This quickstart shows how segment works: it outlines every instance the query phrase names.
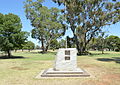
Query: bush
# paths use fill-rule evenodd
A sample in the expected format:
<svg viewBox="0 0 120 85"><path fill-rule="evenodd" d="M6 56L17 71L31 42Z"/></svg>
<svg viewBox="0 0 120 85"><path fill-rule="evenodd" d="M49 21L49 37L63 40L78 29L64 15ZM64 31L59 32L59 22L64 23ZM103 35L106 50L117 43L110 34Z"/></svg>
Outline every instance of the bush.
<svg viewBox="0 0 120 85"><path fill-rule="evenodd" d="M115 52L119 52L120 50L120 49L115 49Z"/></svg>

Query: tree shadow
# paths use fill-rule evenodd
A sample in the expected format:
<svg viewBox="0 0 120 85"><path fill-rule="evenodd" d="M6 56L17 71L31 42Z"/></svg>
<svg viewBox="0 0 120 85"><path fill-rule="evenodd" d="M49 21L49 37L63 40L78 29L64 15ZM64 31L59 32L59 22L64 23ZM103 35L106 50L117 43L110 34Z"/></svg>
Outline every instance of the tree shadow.
<svg viewBox="0 0 120 85"><path fill-rule="evenodd" d="M97 58L98 61L110 62L113 61L116 63L119 63L120 65L120 57L113 57L111 58Z"/></svg>
<svg viewBox="0 0 120 85"><path fill-rule="evenodd" d="M103 53L105 54L99 53L92 53L91 52L90 57L95 56L103 55L107 55L111 53Z"/></svg>
<svg viewBox="0 0 120 85"><path fill-rule="evenodd" d="M4 56L0 56L0 59L25 59L27 57L19 56L10 56L12 57Z"/></svg>
<svg viewBox="0 0 120 85"><path fill-rule="evenodd" d="M40 52L29 52L33 54L38 54Z"/></svg>
<svg viewBox="0 0 120 85"><path fill-rule="evenodd" d="M45 54L51 54L56 55L57 53L58 52L54 52L48 51L44 53L41 51L40 51L36 53Z"/></svg>

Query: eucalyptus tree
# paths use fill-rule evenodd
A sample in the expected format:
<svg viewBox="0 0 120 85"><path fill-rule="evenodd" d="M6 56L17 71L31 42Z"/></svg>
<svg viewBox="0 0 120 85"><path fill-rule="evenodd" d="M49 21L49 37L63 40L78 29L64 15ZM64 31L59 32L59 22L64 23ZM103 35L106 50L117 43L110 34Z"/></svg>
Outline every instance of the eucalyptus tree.
<svg viewBox="0 0 120 85"><path fill-rule="evenodd" d="M48 9L47 7L43 6L42 5L43 0L38 0L34 1L30 0L28 0L25 2L25 6L24 6L27 19L29 19L31 21L31 25L35 28L32 31L32 38L38 39L41 42L42 46L42 52L45 53L48 49L49 46L52 39L56 39L62 36L63 34L64 36L66 26L65 25L63 22L63 18L60 12L61 11L56 8L52 8Z"/></svg>
<svg viewBox="0 0 120 85"><path fill-rule="evenodd" d="M103 27L107 25L115 24L115 23L119 22L120 18L120 2L116 0L85 0L53 0L54 2L59 4L60 5L64 5L65 7L66 8L62 10L62 13L64 13L66 18L66 21L69 26L71 29L73 33L76 45L78 52L80 55L85 53L86 52L86 48L87 44L91 41L92 38L96 36L101 32Z"/></svg>
<svg viewBox="0 0 120 85"><path fill-rule="evenodd" d="M35 49L35 45L32 41L28 41L26 42L24 43L26 44L23 44L22 50L28 50L29 52L34 49Z"/></svg>
<svg viewBox="0 0 120 85"><path fill-rule="evenodd" d="M106 38L107 44L107 48L110 50L114 51L116 49L120 50L120 38L118 36L110 35L110 36Z"/></svg>
<svg viewBox="0 0 120 85"><path fill-rule="evenodd" d="M66 40L62 39L58 42L59 44L59 48L65 48L66 46Z"/></svg>
<svg viewBox="0 0 120 85"><path fill-rule="evenodd" d="M50 43L50 50L51 48L54 52L54 50L59 48L59 44L57 40L56 39L52 39Z"/></svg>
<svg viewBox="0 0 120 85"><path fill-rule="evenodd" d="M0 13L0 46L1 50L6 52L8 55L8 57L11 57L11 50L13 50L17 48L21 48L23 43L26 41L24 40L27 40L28 33L21 30L22 26L22 24L20 18L18 16L11 13L7 14L4 15Z"/></svg>
<svg viewBox="0 0 120 85"><path fill-rule="evenodd" d="M102 51L102 54L104 54L104 49L107 48L107 43L106 38L109 36L104 34L106 33L104 32L102 32L96 39L96 45L97 49Z"/></svg>
<svg viewBox="0 0 120 85"><path fill-rule="evenodd" d="M36 50L42 48L38 45L36 45L35 48Z"/></svg>

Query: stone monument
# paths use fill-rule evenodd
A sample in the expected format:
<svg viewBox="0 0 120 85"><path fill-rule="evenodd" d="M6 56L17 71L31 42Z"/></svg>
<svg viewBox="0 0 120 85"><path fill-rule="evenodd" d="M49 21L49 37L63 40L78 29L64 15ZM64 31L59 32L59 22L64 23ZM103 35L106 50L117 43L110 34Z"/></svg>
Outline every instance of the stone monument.
<svg viewBox="0 0 120 85"><path fill-rule="evenodd" d="M77 67L77 52L76 48L60 48L57 53L57 55L55 59L54 67L52 68L50 68L41 72L36 78L45 77L89 77L90 76L87 72L82 69Z"/></svg>
<svg viewBox="0 0 120 85"><path fill-rule="evenodd" d="M77 66L77 61L76 63L77 60L77 56L76 58L77 54L76 56L77 52L78 51L74 48L65 48L67 49L63 48L60 48L58 51L55 61L55 63L54 70L59 71L72 71L76 70Z"/></svg>

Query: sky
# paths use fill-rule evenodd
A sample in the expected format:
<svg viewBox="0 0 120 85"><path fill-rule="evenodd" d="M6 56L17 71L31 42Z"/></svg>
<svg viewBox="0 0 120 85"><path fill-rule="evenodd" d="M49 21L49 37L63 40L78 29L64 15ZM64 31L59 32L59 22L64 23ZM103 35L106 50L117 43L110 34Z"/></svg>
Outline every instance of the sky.
<svg viewBox="0 0 120 85"><path fill-rule="evenodd" d="M34 28L31 26L31 24L29 20L28 21L25 15L24 8L23 9L24 5L23 2L26 0L0 0L0 13L5 14L12 13L19 16L21 18L22 26L23 26L22 29L23 31L32 32L30 31ZM105 31L107 31L109 35L113 35L118 36L120 37L120 21L119 23L109 26L105 27ZM43 5L49 7L47 8L56 7L61 8L63 7L58 7L58 5L54 3L50 0L45 0L47 1L43 3ZM33 42L37 45L41 44L37 41L39 40L33 39L30 37L29 36L28 40ZM72 33L70 29L66 32L65 36L69 36L72 37Z"/></svg>

